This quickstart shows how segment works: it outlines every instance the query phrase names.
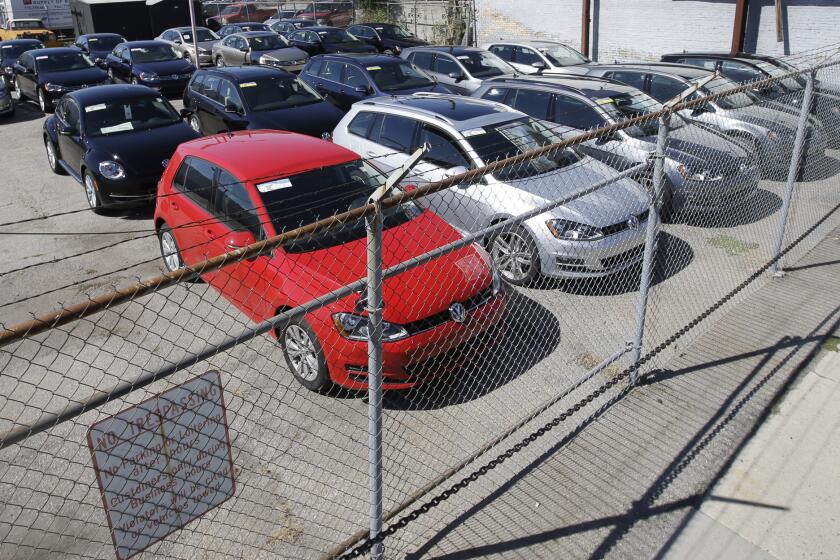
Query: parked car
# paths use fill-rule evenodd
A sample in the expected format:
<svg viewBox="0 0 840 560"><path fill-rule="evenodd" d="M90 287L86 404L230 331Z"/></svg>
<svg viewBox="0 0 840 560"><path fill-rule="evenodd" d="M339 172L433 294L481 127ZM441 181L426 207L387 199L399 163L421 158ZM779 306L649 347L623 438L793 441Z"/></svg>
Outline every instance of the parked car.
<svg viewBox="0 0 840 560"><path fill-rule="evenodd" d="M37 101L42 111L46 113L52 112L55 102L66 93L91 86L109 84L108 75L94 64L88 56L75 48L46 48L23 52L14 67L15 87L22 101L26 98Z"/></svg>
<svg viewBox="0 0 840 560"><path fill-rule="evenodd" d="M298 11L295 17L302 19L309 19L322 26L328 26L345 27L351 23L353 19L353 6L352 2L316 2L308 4L305 8Z"/></svg>
<svg viewBox="0 0 840 560"><path fill-rule="evenodd" d="M334 130L333 142L364 154L387 172L402 165L413 151L427 142L432 148L412 171L412 183L432 182L563 139L544 124L501 104L451 95L419 94L389 98L381 97L355 104ZM487 242L494 261L505 280L517 285L527 285L542 275L569 278L602 277L633 266L642 256L648 196L638 183L626 178L579 199L507 228ZM445 190L419 200L460 230L473 232L515 216L614 175L615 171L571 149L566 149L492 173L480 181Z"/></svg>
<svg viewBox="0 0 840 560"><path fill-rule="evenodd" d="M232 34L252 31L271 32L271 30L265 23L247 22L230 24L224 26L220 29L218 34L222 38Z"/></svg>
<svg viewBox="0 0 840 560"><path fill-rule="evenodd" d="M288 19L286 20L274 21L270 23L266 22L271 30L287 38L298 29L317 26L317 24L311 20L301 19Z"/></svg>
<svg viewBox="0 0 840 560"><path fill-rule="evenodd" d="M276 8L270 8L265 5L254 2L240 2L226 6L217 16L210 17L206 19L207 27L217 32L225 24L244 22L257 21L261 22L273 16L276 12Z"/></svg>
<svg viewBox="0 0 840 560"><path fill-rule="evenodd" d="M15 108L14 102L12 98L10 89L4 80L0 80L0 116L10 116L14 114Z"/></svg>
<svg viewBox="0 0 840 560"><path fill-rule="evenodd" d="M354 37L342 29L331 27L310 27L297 30L289 36L290 44L305 51L311 56L319 54L358 53L377 53L376 48Z"/></svg>
<svg viewBox="0 0 840 560"><path fill-rule="evenodd" d="M800 72L801 70L793 65L783 58L767 55L755 53L746 53L742 52L735 55L740 58L765 62L777 67L786 73ZM840 95L840 88L836 85L828 82L824 82L819 79L819 73L815 79L815 91L819 91L825 93L836 96ZM805 75L801 74L792 78L801 84L804 88L806 81ZM778 70L774 75L778 76Z"/></svg>
<svg viewBox="0 0 840 560"><path fill-rule="evenodd" d="M385 95L389 96L414 93L419 91L443 93L451 93L446 87L439 84L423 72L402 59L387 55L365 55L331 54L317 56L310 61L301 73L301 78L316 89L319 93L332 101L342 109L348 110L353 103L367 98Z"/></svg>
<svg viewBox="0 0 840 560"><path fill-rule="evenodd" d="M690 123L678 115L671 119L664 169L665 183L661 210L664 219L673 218L677 211L704 211L717 210L749 199L757 190L760 173L752 155L739 143ZM616 82L586 77L533 76L526 78L500 78L489 80L474 93L474 97L503 103L539 119L557 124L557 132L564 133L570 129L589 130L608 126L630 118L662 110L661 104L639 90ZM647 160L650 153L655 151L658 124L655 119L617 131L611 135L590 141L580 146L581 151L617 169L624 169ZM638 179L648 180L648 174Z"/></svg>
<svg viewBox="0 0 840 560"><path fill-rule="evenodd" d="M162 41L134 41L121 44L105 59L111 81L143 85L156 89L167 95L176 95L180 96L196 68L189 61L184 59L171 45Z"/></svg>
<svg viewBox="0 0 840 560"><path fill-rule="evenodd" d="M4 83L8 87L13 87L14 81L14 66L18 58L26 51L45 48L41 41L34 39L15 39L17 40L0 41L0 70L2 70Z"/></svg>
<svg viewBox="0 0 840 560"><path fill-rule="evenodd" d="M498 40L481 46L507 62L518 71L525 74L566 74L569 67L588 64L592 61L576 50L561 43L550 41L518 41L514 42Z"/></svg>
<svg viewBox="0 0 840 560"><path fill-rule="evenodd" d="M283 20L294 19L296 15L299 10L295 9L288 9L280 8L269 18L263 22L269 25L275 22Z"/></svg>
<svg viewBox="0 0 840 560"><path fill-rule="evenodd" d="M55 47L61 46L54 32L46 28L42 20L38 19L32 19L14 18L6 21L0 28L0 41L7 41L19 39L35 39L41 42L46 46Z"/></svg>
<svg viewBox="0 0 840 560"><path fill-rule="evenodd" d="M167 162L179 143L197 138L196 134L181 118L177 111L157 92L146 87L126 85L108 85L71 92L58 101L55 114L46 120L43 127L43 139L50 168L57 174L68 174L83 185L88 204L95 212L110 206L153 201L155 188Z"/></svg>
<svg viewBox="0 0 840 560"><path fill-rule="evenodd" d="M515 69L495 55L479 48L451 46L441 47L429 46L403 49L400 56L430 75L454 92L460 94L469 95L479 87L486 78L505 75L512 75L516 73Z"/></svg>
<svg viewBox="0 0 840 560"><path fill-rule="evenodd" d="M74 46L89 56L97 65L104 66L104 60L107 56L117 45L126 41L121 35L112 33L96 33L92 34L79 35L75 40L73 46Z"/></svg>
<svg viewBox="0 0 840 560"><path fill-rule="evenodd" d="M197 66L209 65L213 63L212 54L212 50L216 44L220 41L220 36L215 33L211 30L205 27L196 27L196 33L198 42L197 45L193 39L192 27L180 27L166 30L155 39L171 45L181 56ZM194 62L196 45L198 48L198 64Z"/></svg>
<svg viewBox="0 0 840 560"><path fill-rule="evenodd" d="M190 124L198 133L207 134L248 129L269 129L286 130L318 137L331 131L343 116L343 112L325 100L307 85L292 74L277 69L265 67L241 67L237 68L209 69L196 72L184 93L184 111Z"/></svg>
<svg viewBox="0 0 840 560"><path fill-rule="evenodd" d="M428 43L418 38L398 25L386 23L367 23L354 25L347 28L348 33L374 46L379 52L388 53L399 54L404 48L428 45Z"/></svg>
<svg viewBox="0 0 840 560"><path fill-rule="evenodd" d="M766 170L772 173L788 170L798 121L797 117L762 105L757 97L750 92L743 92L708 101L704 104L681 112L684 117L690 120L713 128L745 143ZM663 104L691 89L697 90L689 99L704 98L710 95L738 88L738 84L718 74L709 82L712 72L694 66L666 63L624 63L587 66L587 75L615 80L643 91ZM806 128L806 152L809 157L821 157L826 147L823 133L814 120Z"/></svg>
<svg viewBox="0 0 840 560"><path fill-rule="evenodd" d="M206 259L367 203L372 192L381 185L380 172L352 151L319 139L287 132L251 131L205 138L179 145L160 182L154 221L159 237L162 257L167 270L199 264ZM505 308L505 290L485 251L472 244L383 281L384 316L383 389L405 389L424 381L425 363L479 335L500 321ZM201 277L253 321L262 321L365 276L365 222L356 221L336 230L306 236L253 259L239 261ZM355 390L367 387L368 324L363 301L356 293L311 312L278 328L275 333L292 374L306 389L323 390L334 384ZM432 212L408 203L385 210L383 240L385 262L400 262L459 239L461 235ZM444 363L431 375L447 371ZM183 227L199 222L203 227Z"/></svg>
<svg viewBox="0 0 840 560"><path fill-rule="evenodd" d="M212 55L215 66L220 67L258 64L274 66L292 72L300 72L309 59L308 54L303 50L290 46L287 40L274 32L253 31L228 35L214 47Z"/></svg>

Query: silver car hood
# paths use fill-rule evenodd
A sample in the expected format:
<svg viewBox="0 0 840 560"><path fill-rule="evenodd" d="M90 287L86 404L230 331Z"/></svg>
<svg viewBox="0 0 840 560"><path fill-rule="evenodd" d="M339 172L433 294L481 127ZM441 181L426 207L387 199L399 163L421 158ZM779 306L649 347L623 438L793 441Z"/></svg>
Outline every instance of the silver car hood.
<svg viewBox="0 0 840 560"><path fill-rule="evenodd" d="M304 51L296 47L287 47L285 48L269 51L264 51L260 53L260 55L280 61L304 60L308 58L308 54Z"/></svg>

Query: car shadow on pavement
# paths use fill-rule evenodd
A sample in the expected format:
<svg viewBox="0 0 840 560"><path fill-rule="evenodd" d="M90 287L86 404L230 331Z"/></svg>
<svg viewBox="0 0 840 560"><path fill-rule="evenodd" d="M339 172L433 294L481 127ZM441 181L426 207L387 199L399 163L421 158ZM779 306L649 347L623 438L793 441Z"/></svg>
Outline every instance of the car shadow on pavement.
<svg viewBox="0 0 840 560"><path fill-rule="evenodd" d="M107 208L99 211L101 215L114 218L118 218L126 220L151 220L154 215L154 205L144 205L140 206L131 206L123 208Z"/></svg>
<svg viewBox="0 0 840 560"><path fill-rule="evenodd" d="M836 176L840 171L840 160L830 155L826 154L818 158L806 158L797 180L801 182L810 182L823 180Z"/></svg>
<svg viewBox="0 0 840 560"><path fill-rule="evenodd" d="M687 213L682 216L681 223L690 226L704 228L726 228L746 225L760 221L776 213L782 207L782 199L776 194L764 189L758 189L752 197L735 206L726 206L714 211Z"/></svg>
<svg viewBox="0 0 840 560"><path fill-rule="evenodd" d="M439 375L433 379L407 391L385 392L383 405L385 409L400 410L432 410L467 402L480 398L510 382L526 372L553 352L561 340L560 322L550 311L535 301L518 292L511 290L506 312L500 324L486 333L446 354L443 359L437 358L428 362L428 368L421 366L419 375Z"/></svg>
<svg viewBox="0 0 840 560"><path fill-rule="evenodd" d="M26 122L41 119L46 117L34 103L15 101L15 111L13 115L5 117L0 117L0 123L5 125Z"/></svg>

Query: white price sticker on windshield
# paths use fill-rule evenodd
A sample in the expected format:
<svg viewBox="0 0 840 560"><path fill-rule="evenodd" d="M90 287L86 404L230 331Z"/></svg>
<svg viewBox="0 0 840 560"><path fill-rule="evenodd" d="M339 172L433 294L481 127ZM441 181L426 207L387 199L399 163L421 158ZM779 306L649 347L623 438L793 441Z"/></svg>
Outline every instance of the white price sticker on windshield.
<svg viewBox="0 0 840 560"><path fill-rule="evenodd" d="M371 67L367 67L365 68L369 71L377 71L383 69L379 66L369 66Z"/></svg>
<svg viewBox="0 0 840 560"><path fill-rule="evenodd" d="M127 123L122 123L118 125L106 127L101 128L101 134L107 134L111 133L116 132L128 131L133 130L133 123L129 122L125 122Z"/></svg>
<svg viewBox="0 0 840 560"><path fill-rule="evenodd" d="M460 60L470 60L470 57L465 55L463 55L455 57Z"/></svg>
<svg viewBox="0 0 840 560"><path fill-rule="evenodd" d="M38 56L37 55L36 60L45 60L49 58L48 56Z"/></svg>
<svg viewBox="0 0 840 560"><path fill-rule="evenodd" d="M266 193L291 187L292 185L290 179L281 179L277 180L263 183L257 185L258 191L262 193Z"/></svg>
<svg viewBox="0 0 840 560"><path fill-rule="evenodd" d="M255 82L247 82L239 84L240 88L255 87L257 86L257 83Z"/></svg>
<svg viewBox="0 0 840 560"><path fill-rule="evenodd" d="M106 105L104 104L95 104L97 105L92 105L85 108L85 112L88 113L102 110L106 109Z"/></svg>
<svg viewBox="0 0 840 560"><path fill-rule="evenodd" d="M137 52L144 53L148 52L148 50L144 48L130 48L131 52L133 53Z"/></svg>
<svg viewBox="0 0 840 560"><path fill-rule="evenodd" d="M601 98L595 100L598 105L614 104L614 100L611 98Z"/></svg>

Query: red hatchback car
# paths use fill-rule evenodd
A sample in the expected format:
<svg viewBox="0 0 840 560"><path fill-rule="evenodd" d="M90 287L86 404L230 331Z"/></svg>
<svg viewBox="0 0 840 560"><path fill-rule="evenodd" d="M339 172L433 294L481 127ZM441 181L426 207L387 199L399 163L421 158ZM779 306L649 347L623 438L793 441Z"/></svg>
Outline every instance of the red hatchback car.
<svg viewBox="0 0 840 560"><path fill-rule="evenodd" d="M274 131L247 131L206 137L179 145L160 180L154 220L167 269L199 264L206 259L364 204L384 179L379 172L355 153L330 142L298 134ZM383 285L384 309L384 389L405 389L451 368L442 355L499 322L504 311L506 294L486 252L475 243L386 280ZM253 321L262 321L366 276L366 238L363 220L329 231L300 238L264 256L232 264L202 277ZM359 293L321 308L288 325L277 335L292 373L307 388L320 391L333 383L352 389L367 388L367 320ZM385 210L383 240L383 263L387 268L460 238L460 234L437 215L412 203Z"/></svg>

